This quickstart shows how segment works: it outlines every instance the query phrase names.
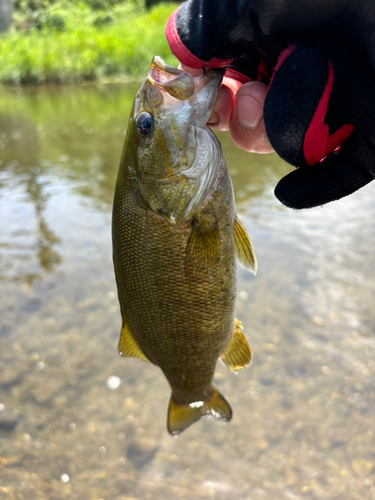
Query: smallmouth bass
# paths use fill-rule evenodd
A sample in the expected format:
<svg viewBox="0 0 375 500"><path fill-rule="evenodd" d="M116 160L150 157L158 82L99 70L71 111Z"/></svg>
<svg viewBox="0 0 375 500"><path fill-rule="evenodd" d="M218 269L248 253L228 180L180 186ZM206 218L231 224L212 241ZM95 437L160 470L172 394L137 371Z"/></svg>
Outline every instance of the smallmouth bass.
<svg viewBox="0 0 375 500"><path fill-rule="evenodd" d="M229 404L212 383L216 363L219 358L233 371L246 367L251 359L251 351L241 330L241 323L235 319L236 287L236 258L244 267L256 273L256 260L248 235L236 215L232 185L219 141L206 124L211 112L222 81L224 70L212 69L197 77L168 66L159 57L154 57L147 77L136 94L130 117L115 190L112 225L114 266L122 317L122 326L119 347L122 356L136 357L160 367L169 382L172 392L169 405L167 428L175 436L204 415L228 422L233 414Z"/></svg>

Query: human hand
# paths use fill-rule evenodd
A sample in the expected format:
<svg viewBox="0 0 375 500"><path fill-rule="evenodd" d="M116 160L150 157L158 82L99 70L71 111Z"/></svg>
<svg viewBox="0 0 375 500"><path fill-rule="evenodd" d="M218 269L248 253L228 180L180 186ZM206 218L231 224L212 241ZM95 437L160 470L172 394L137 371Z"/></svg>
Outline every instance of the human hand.
<svg viewBox="0 0 375 500"><path fill-rule="evenodd" d="M233 140L245 150L262 151L264 143L259 143L259 137L266 137L260 126L246 131L238 128L239 114L245 109L238 98L242 92L265 88L258 82L270 83L266 99L262 97L259 103L264 104L262 124L275 151L284 159L299 168L281 180L274 193L285 204L293 208L307 208L323 204L350 194L375 178L375 51L371 33L375 32L375 8L370 0L302 0L297 3L293 0L222 0L218 3L213 0L188 0L168 20L166 32L172 51L186 65L197 68L232 66L237 74L253 81L234 90L229 87L218 100L214 111L221 111L216 127L230 128ZM253 124L253 109L249 115L249 122ZM223 109L230 109L230 118Z"/></svg>

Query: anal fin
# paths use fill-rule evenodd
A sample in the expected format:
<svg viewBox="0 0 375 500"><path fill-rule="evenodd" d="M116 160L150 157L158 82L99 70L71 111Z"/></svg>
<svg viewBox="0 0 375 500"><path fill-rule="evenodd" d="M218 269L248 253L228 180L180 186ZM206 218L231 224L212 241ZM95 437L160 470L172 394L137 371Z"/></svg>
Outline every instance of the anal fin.
<svg viewBox="0 0 375 500"><path fill-rule="evenodd" d="M245 337L242 332L242 325L239 320L235 319L235 326L232 333L232 336L226 349L220 358L221 360L230 370L235 372L241 369L245 368L250 364L252 355L251 350L249 346Z"/></svg>
<svg viewBox="0 0 375 500"><path fill-rule="evenodd" d="M257 270L257 262L254 250L249 237L244 227L236 215L234 223L234 237L236 254L238 259L241 266L255 274L256 274Z"/></svg>
<svg viewBox="0 0 375 500"><path fill-rule="evenodd" d="M141 359L142 361L149 362L142 352L133 338L128 327L126 323L125 323L121 330L120 340L118 346L118 351L122 357L135 357Z"/></svg>
<svg viewBox="0 0 375 500"><path fill-rule="evenodd" d="M229 404L215 386L213 386L213 395L207 400L194 402L187 405L179 405L175 401L172 394L169 405L167 427L170 434L177 435L202 417L209 417L214 418L220 421L228 422L232 417L232 411Z"/></svg>

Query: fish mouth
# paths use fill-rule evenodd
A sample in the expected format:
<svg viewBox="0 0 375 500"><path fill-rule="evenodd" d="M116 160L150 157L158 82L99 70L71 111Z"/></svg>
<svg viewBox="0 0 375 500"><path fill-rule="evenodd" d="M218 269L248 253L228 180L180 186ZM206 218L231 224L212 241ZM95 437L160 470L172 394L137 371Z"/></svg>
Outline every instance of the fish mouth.
<svg viewBox="0 0 375 500"><path fill-rule="evenodd" d="M212 83L212 93L216 93L220 86L225 72L225 68L216 69L202 70L202 75L194 77L188 73L168 65L157 55L152 60L147 79L151 85L157 87L161 90L166 92L175 98L182 101L190 98L208 84Z"/></svg>

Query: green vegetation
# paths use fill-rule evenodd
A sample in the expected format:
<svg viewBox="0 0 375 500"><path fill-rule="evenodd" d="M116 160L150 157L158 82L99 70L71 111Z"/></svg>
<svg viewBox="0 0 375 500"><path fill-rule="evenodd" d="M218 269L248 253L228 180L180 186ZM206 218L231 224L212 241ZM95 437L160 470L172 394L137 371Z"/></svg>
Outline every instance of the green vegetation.
<svg viewBox="0 0 375 500"><path fill-rule="evenodd" d="M12 30L0 36L0 84L26 84L76 82L121 77L138 78L146 73L153 55L160 55L167 63L176 65L177 61L170 53L164 34L165 23L169 15L177 6L172 3L162 3L147 11L143 0L88 0L75 2L71 0L17 0Z"/></svg>

